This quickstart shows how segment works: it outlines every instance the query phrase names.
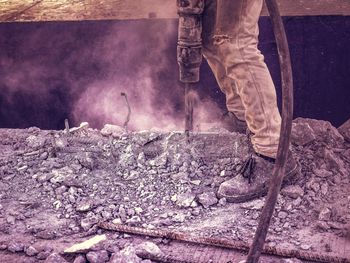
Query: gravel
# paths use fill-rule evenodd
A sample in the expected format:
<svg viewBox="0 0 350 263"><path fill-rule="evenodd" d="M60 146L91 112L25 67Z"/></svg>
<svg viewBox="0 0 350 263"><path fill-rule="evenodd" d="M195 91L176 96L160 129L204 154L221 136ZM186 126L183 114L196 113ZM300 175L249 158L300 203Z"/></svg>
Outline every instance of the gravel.
<svg viewBox="0 0 350 263"><path fill-rule="evenodd" d="M239 238L245 241L251 240L266 199L262 198L241 204L229 204L224 197L219 200L216 195L220 183L235 177L248 154L248 142L246 136L234 133L220 132L192 134L189 144L184 133L174 132L165 133L150 131L126 133L121 127L107 125L102 131L86 128L68 134L63 131L45 131L35 128L20 130L0 129L0 217L1 247L14 255L25 252L28 257L35 257L39 260L49 260L53 250L59 253L61 248L54 245L60 238L81 235L71 240L77 242L85 235L94 234L99 231L95 225L101 221L112 221L116 223L153 228L166 228L205 236ZM298 249L324 251L325 247L318 244L321 239L332 241L347 234L348 224L350 217L347 198L350 185L350 146L339 132L327 122L298 118L293 126L292 151L301 164L302 174L300 181L283 189L279 197L269 234L276 244ZM104 249L89 252L81 257L91 262L121 262L118 257L132 257L137 263L143 259L135 254L133 244L122 244L119 251L112 253ZM41 250L33 245L42 241L51 249ZM312 233L309 238L304 232ZM332 248L333 252L337 253L336 248Z"/></svg>

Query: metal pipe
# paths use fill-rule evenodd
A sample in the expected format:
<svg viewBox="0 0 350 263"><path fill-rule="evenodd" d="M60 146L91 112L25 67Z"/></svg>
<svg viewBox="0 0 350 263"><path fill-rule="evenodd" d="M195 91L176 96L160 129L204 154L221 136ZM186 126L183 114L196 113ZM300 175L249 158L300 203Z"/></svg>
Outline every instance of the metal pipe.
<svg viewBox="0 0 350 263"><path fill-rule="evenodd" d="M293 82L290 56L286 34L284 29L283 22L281 18L276 0L265 0L272 22L274 32L278 50L281 71L282 93L282 121L280 134L280 138L277 155L272 177L270 183L268 194L266 198L265 205L262 211L257 229L246 262L249 263L258 263L260 255L262 253L266 237L274 210L285 172L285 164L287 159L290 142L290 137L292 125L293 105Z"/></svg>
<svg viewBox="0 0 350 263"><path fill-rule="evenodd" d="M127 128L127 126L130 120L131 110L130 105L128 100L127 95L125 92L121 92L121 96L124 96L126 104L128 109L128 113L125 121L123 125L124 128L126 132L128 131Z"/></svg>

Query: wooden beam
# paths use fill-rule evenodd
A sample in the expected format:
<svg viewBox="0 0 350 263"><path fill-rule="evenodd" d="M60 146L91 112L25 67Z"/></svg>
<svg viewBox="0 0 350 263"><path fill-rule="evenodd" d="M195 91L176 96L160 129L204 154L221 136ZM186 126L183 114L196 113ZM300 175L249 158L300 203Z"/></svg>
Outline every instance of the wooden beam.
<svg viewBox="0 0 350 263"><path fill-rule="evenodd" d="M15 22L44 21L70 21L93 20L119 20L156 18L171 19L177 18L176 9L176 0L0 0L0 22ZM326 15L350 15L350 0L278 0L282 16L303 16ZM262 15L267 15L265 7Z"/></svg>

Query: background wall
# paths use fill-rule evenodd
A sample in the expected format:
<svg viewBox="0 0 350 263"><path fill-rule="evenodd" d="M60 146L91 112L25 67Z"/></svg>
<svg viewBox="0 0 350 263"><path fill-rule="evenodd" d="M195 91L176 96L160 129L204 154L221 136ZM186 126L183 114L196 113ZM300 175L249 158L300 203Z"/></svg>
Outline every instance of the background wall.
<svg viewBox="0 0 350 263"><path fill-rule="evenodd" d="M72 126L88 120L92 127L100 128L105 122L122 124L126 115L126 105L119 93L124 91L128 94L133 113L130 125L136 129L144 129L154 127L173 129L182 127L183 119L183 89L177 80L178 74L176 55L177 21L170 19L162 20L137 20L117 21L10 23L0 24L0 127L21 128L35 126L45 129L63 129L64 119L69 118ZM295 108L294 117L305 117L328 120L337 127L350 117L350 16L309 16L307 17L284 17L292 57L295 89ZM198 93L197 118L200 122L207 122L217 118L225 110L224 99L207 64L203 63ZM260 21L260 46L275 82L280 97L280 83L277 51L270 23L268 17L262 17Z"/></svg>

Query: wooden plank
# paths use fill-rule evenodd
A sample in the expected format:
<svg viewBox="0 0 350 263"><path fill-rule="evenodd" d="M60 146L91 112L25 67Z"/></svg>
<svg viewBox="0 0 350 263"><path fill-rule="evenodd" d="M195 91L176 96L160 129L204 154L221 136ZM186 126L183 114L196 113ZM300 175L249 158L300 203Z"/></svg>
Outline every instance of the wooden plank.
<svg viewBox="0 0 350 263"><path fill-rule="evenodd" d="M0 0L0 22L12 22L16 21L20 22L33 21L69 21L92 20L117 20L138 19L161 18L171 19L177 18L176 9L176 0ZM278 0L281 12L283 16L299 16L322 15L350 15L350 0ZM267 15L265 8L262 15Z"/></svg>

